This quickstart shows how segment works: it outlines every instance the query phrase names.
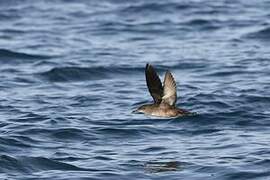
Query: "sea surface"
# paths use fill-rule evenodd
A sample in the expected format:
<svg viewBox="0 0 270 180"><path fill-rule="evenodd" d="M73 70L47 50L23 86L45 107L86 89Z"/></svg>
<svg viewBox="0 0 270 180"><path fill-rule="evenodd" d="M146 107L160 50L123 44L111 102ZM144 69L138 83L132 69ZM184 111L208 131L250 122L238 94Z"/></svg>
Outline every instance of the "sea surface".
<svg viewBox="0 0 270 180"><path fill-rule="evenodd" d="M181 179L196 180L245 180L254 179L263 180L270 179L270 10L270 3L266 0L166 0L162 1L152 0L76 0L1 0L0 5L0 179L11 180L57 179L124 180L138 179L173 180ZM163 78L166 70L170 70L176 79L178 88L178 97L177 106L197 113L197 115L171 119L151 117L131 112L140 105L152 101L145 82L144 70L146 63L151 63Z"/></svg>

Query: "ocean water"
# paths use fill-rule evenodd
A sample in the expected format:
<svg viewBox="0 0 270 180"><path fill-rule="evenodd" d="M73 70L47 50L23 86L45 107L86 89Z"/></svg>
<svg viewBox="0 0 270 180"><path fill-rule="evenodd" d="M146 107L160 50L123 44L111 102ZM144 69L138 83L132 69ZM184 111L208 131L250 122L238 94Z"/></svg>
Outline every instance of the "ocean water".
<svg viewBox="0 0 270 180"><path fill-rule="evenodd" d="M266 0L218 0L167 0L163 1L149 0L126 1L122 0L80 0L76 1L62 0L43 1L25 0L1 0L0 5L0 173L0 179L93 179L97 180L112 179L118 180L127 179L178 179L201 180L270 179L270 19L270 3ZM178 85L178 106L198 113L197 115L172 119L157 118L131 113L139 105L152 101L145 83L144 70L146 63L152 63L162 78L167 68L173 73Z"/></svg>

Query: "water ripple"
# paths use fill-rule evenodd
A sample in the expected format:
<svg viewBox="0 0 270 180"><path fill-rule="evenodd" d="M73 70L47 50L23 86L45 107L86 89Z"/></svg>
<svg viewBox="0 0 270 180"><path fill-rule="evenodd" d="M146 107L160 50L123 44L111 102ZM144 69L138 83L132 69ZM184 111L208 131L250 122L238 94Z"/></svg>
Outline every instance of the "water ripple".
<svg viewBox="0 0 270 180"><path fill-rule="evenodd" d="M265 0L259 1L221 1L199 0L183 1L169 0L160 2L152 0L146 1L141 0L135 1L112 0L88 1L83 0L73 1L68 0L54 1L10 0L0 2L0 64L0 179L196 179L224 180L239 179L269 179L269 116L270 89L269 56L269 13L270 3ZM137 107L153 101L148 91L145 79L145 63L153 64L162 81L167 70L171 71L177 83L177 106L197 113L191 116L174 118L159 118L130 113Z"/></svg>

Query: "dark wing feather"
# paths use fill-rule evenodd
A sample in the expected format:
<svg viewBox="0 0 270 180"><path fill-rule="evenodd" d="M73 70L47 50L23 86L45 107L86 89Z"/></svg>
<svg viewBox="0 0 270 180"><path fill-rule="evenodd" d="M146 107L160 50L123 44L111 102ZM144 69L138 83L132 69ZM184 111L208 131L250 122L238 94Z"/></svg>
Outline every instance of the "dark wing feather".
<svg viewBox="0 0 270 180"><path fill-rule="evenodd" d="M172 106L176 106L175 105L177 98L176 87L176 83L172 75L169 71L167 71L164 79L163 95L162 100L163 103L166 103Z"/></svg>
<svg viewBox="0 0 270 180"><path fill-rule="evenodd" d="M145 71L147 86L150 93L154 100L154 102L159 104L162 100L163 91L162 84L159 77L153 67L149 64L147 64L146 67Z"/></svg>

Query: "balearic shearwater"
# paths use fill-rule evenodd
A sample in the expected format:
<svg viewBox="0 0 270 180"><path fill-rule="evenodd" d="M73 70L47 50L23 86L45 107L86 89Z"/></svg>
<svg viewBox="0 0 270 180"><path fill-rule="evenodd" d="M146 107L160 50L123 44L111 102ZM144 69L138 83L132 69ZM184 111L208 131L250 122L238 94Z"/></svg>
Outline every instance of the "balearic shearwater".
<svg viewBox="0 0 270 180"><path fill-rule="evenodd" d="M181 109L176 107L175 105L177 100L176 83L170 71L167 71L164 78L163 87L158 75L157 74L154 68L149 64L147 64L145 69L145 73L148 90L153 98L154 102L153 104L148 104L140 106L137 110L133 111L135 112L139 112L148 115L163 117L175 117L187 115L192 114L186 110Z"/></svg>

